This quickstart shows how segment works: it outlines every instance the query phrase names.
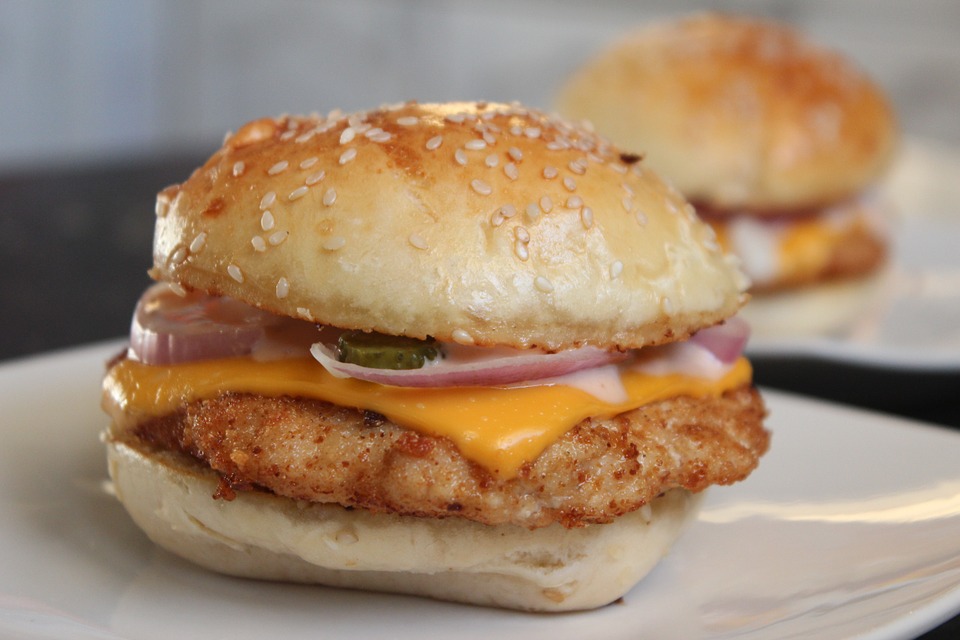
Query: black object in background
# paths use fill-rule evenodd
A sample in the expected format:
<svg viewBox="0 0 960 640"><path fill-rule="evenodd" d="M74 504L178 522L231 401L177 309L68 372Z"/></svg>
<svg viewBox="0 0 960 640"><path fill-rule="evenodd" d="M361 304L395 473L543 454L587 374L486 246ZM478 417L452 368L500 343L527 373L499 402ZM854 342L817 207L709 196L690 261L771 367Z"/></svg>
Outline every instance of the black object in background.
<svg viewBox="0 0 960 640"><path fill-rule="evenodd" d="M204 159L199 155L152 161L129 162L88 167L40 170L0 176L0 360L122 336L127 332L135 301L150 281L146 273L151 264L155 195L162 187L185 180Z"/></svg>

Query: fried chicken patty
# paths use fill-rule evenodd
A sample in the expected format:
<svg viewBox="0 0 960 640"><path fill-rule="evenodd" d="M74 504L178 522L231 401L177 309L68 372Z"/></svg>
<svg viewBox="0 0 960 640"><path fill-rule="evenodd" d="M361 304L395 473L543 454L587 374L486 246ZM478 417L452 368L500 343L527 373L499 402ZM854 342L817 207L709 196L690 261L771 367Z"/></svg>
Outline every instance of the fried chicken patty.
<svg viewBox="0 0 960 640"><path fill-rule="evenodd" d="M544 451L537 459L524 465L515 478L503 479L463 457L451 441L418 433L395 424L380 415L307 399L236 394L194 402L178 413L149 421L114 436L131 444L181 452L217 470L228 485L222 497L229 498L232 490L267 490L286 497L313 502L332 503L379 512L430 517L459 517L490 525L510 523L534 529L557 522L568 528L606 522L639 508L667 490L680 487L697 493L712 484L729 484L747 477L769 445L769 434L761 424L766 411L757 390L745 385L718 398L679 398L658 402L606 419L585 419Z"/></svg>

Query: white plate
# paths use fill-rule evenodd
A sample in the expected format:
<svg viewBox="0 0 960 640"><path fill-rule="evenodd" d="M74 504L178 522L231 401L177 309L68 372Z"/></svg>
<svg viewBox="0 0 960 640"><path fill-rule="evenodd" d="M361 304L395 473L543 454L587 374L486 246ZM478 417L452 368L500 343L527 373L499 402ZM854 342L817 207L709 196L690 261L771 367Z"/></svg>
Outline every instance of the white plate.
<svg viewBox="0 0 960 640"><path fill-rule="evenodd" d="M104 362L120 345L113 342L0 365L3 430L0 470L0 638L158 639L194 637L267 638L494 638L507 639L658 638L907 638L935 625L960 610L960 433L767 392L774 446L756 473L740 485L711 489L703 512L670 554L621 604L581 614L531 615L399 597L225 578L199 570L152 546L105 491L105 460L97 437L106 420L99 410L99 380Z"/></svg>
<svg viewBox="0 0 960 640"><path fill-rule="evenodd" d="M892 254L889 268L873 292L871 303L857 320L828 336L799 336L786 333L754 336L748 349L751 356L807 356L879 367L893 367L919 370L960 371L960 152L922 141L908 140L893 171L882 191L896 213L892 224Z"/></svg>

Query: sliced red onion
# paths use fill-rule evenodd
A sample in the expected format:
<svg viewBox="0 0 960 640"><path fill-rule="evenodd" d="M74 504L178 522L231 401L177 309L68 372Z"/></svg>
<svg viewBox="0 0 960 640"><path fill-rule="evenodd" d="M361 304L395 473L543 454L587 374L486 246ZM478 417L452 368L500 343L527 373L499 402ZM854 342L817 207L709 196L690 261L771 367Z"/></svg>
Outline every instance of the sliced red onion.
<svg viewBox="0 0 960 640"><path fill-rule="evenodd" d="M378 369L337 361L332 347L316 342L311 349L312 354L333 376L354 378L391 386L420 387L492 386L554 377L626 359L628 353L610 352L594 347L584 347L550 354L538 351L492 350L487 357L475 355L484 351L483 347L474 347L474 357L449 357L419 369L401 370Z"/></svg>
<svg viewBox="0 0 960 640"><path fill-rule="evenodd" d="M699 331L693 335L690 341L702 347L707 350L723 363L729 364L737 360L743 352L747 343L750 333L750 328L748 323L740 317L735 316L726 320L722 323Z"/></svg>
<svg viewBox="0 0 960 640"><path fill-rule="evenodd" d="M253 346L264 334L266 327L275 321L275 316L230 298L210 296L195 292L181 296L173 292L168 285L161 283L152 286L146 290L137 305L131 327L130 347L134 357L145 364L164 365L207 359L238 356L250 353Z"/></svg>

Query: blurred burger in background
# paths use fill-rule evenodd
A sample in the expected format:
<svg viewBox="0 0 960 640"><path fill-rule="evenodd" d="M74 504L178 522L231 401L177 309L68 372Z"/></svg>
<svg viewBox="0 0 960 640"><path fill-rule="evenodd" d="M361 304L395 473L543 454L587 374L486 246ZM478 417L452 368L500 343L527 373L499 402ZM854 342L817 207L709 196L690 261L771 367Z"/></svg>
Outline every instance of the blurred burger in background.
<svg viewBox="0 0 960 640"><path fill-rule="evenodd" d="M842 328L864 311L876 289L888 251L885 204L879 200L876 187L893 160L899 134L893 112L882 90L841 54L820 47L786 25L767 20L700 13L677 21L648 26L614 43L573 74L558 93L557 108L563 116L586 120L621 146L639 153L695 205L699 214L712 224L722 245L740 257L744 271L752 279L753 300L744 312L758 336L778 336L826 332Z"/></svg>

